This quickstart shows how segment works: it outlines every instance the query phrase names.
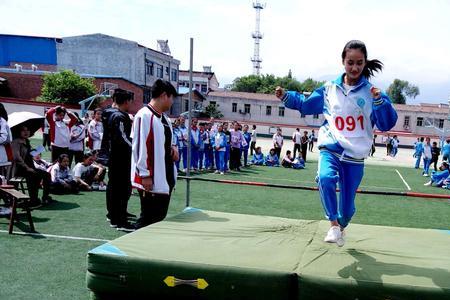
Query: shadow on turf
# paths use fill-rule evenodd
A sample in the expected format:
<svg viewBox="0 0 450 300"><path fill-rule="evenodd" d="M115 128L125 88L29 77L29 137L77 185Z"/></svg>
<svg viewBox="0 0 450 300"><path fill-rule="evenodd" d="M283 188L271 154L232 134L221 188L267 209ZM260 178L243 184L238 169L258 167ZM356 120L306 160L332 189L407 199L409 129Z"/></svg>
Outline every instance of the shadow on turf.
<svg viewBox="0 0 450 300"><path fill-rule="evenodd" d="M81 207L77 203L56 201L58 202L56 202L45 206L40 207L39 210L47 211L58 210L68 210L75 209Z"/></svg>
<svg viewBox="0 0 450 300"><path fill-rule="evenodd" d="M440 287L443 290L447 290L450 279L450 273L447 269L417 267L403 264L387 263L378 261L373 257L350 248L347 252L357 260L357 261L346 267L345 267L338 271L339 276L343 278L352 278L356 281L358 286L364 287L367 286L369 279L371 285L378 286L377 290L381 293L387 293L383 288L383 275L396 276L409 275L415 277L421 277L430 278L435 285Z"/></svg>

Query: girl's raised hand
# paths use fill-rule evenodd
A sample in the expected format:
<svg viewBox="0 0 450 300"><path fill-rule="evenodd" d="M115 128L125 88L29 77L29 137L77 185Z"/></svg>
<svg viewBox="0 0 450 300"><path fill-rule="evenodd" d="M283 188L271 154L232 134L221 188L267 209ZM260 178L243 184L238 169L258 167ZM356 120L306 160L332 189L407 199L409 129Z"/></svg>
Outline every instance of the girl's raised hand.
<svg viewBox="0 0 450 300"><path fill-rule="evenodd" d="M370 91L374 100L375 99L377 100L381 98L381 91L380 89L375 87L376 86L372 86L370 90Z"/></svg>
<svg viewBox="0 0 450 300"><path fill-rule="evenodd" d="M281 100L284 97L285 93L284 89L279 86L277 86L275 90L275 96Z"/></svg>

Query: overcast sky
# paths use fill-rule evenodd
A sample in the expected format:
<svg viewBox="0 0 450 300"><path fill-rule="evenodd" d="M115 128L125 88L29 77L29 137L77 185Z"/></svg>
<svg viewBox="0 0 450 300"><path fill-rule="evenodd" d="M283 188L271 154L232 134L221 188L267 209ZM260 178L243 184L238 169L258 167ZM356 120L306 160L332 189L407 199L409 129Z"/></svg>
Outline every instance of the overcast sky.
<svg viewBox="0 0 450 300"><path fill-rule="evenodd" d="M360 39L366 43L370 58L379 58L385 65L384 71L375 78L374 83L385 89L396 77L419 86L421 93L413 102L447 102L450 95L450 1L444 0L388 0L366 1L342 0L338 1L312 0L268 0L266 8L261 12L261 30L264 35L261 45L262 72L284 77L290 68L294 76L301 80L310 77L317 79L332 79L343 71L340 56L343 47L349 39ZM189 38L194 37L194 68L200 71L203 65L211 65L221 85L231 83L234 78L252 73L253 42L251 34L255 27L255 11L252 6L252 1L238 0L81 0L74 1L63 0L0 0L0 9L2 17L0 24L0 33L57 37L96 33L102 33L134 41L156 50L156 39L168 39L173 56L181 61L181 69L187 69L189 64Z"/></svg>

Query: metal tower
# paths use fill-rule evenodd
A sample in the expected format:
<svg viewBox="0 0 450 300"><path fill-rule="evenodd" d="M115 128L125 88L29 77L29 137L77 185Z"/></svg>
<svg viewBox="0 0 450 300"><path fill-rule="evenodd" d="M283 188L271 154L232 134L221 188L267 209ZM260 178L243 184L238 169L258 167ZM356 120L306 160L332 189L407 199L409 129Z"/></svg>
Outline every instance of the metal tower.
<svg viewBox="0 0 450 300"><path fill-rule="evenodd" d="M260 41L263 37L262 33L260 31L260 11L265 8L266 5L261 3L257 1L253 3L253 7L255 8L256 12L256 25L255 30L252 34L252 38L254 39L254 54L251 60L253 63L253 71L254 75L260 75L261 64L262 60L259 55Z"/></svg>

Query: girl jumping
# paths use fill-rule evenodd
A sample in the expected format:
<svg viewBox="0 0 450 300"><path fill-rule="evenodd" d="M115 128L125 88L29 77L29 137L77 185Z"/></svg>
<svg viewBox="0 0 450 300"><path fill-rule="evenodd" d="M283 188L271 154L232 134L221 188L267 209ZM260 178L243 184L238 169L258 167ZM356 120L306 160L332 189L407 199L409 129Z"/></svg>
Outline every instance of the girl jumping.
<svg viewBox="0 0 450 300"><path fill-rule="evenodd" d="M342 247L344 243L344 230L348 225L355 212L355 206L354 202L356 191L363 177L364 160L370 152L372 144L374 126L383 131L388 131L396 124L397 115L387 95L371 84L368 80L377 72L382 70L383 64L378 60L368 60L366 47L364 43L355 39L346 44L342 52L342 62L346 72L334 80L326 83L307 98L298 92L289 91L285 92L280 86L276 88L275 95L289 108L298 110L302 115L324 114L325 120L319 131L318 138L318 147L320 151L318 170L318 182L321 200L327 218L330 222L331 226L324 240L325 242L336 243ZM336 192L337 183L340 189L340 198L338 203Z"/></svg>

